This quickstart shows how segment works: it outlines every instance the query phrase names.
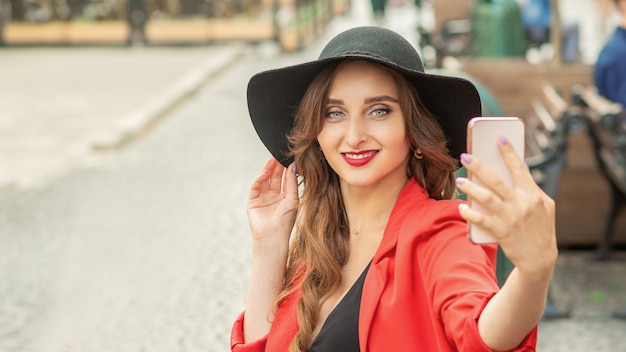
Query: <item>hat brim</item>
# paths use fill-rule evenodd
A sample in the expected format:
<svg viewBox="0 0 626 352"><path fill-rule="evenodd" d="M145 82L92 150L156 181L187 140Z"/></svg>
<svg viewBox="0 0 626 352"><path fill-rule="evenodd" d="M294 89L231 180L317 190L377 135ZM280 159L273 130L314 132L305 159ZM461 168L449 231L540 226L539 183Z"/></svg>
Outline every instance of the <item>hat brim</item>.
<svg viewBox="0 0 626 352"><path fill-rule="evenodd" d="M466 148L466 125L471 118L481 115L481 101L476 87L468 80L458 77L439 75L405 69L375 57L358 55L329 58L262 72L252 77L248 85L247 96L249 113L254 127L262 142L273 156L286 168L293 160L289 155L289 145L286 137L293 127L295 111L310 83L321 70L331 63L349 58L359 58L378 62L389 66L403 74L411 84L415 86L422 101L428 110L435 115L448 140L449 154L456 160Z"/></svg>

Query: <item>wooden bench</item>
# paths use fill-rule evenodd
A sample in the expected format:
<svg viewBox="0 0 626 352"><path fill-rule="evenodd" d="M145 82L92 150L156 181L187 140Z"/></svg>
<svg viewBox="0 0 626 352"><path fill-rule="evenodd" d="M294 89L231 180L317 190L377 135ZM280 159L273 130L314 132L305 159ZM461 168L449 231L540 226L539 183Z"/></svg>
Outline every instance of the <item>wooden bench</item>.
<svg viewBox="0 0 626 352"><path fill-rule="evenodd" d="M572 109L552 85L543 82L540 95L531 102L532 106L532 113L522 118L525 122L526 144L525 159L538 185L552 198L556 198L562 171L566 164L566 157L569 133L579 131L581 123L578 109Z"/></svg>
<svg viewBox="0 0 626 352"><path fill-rule="evenodd" d="M549 197L556 199L562 171L566 165L566 161L569 133L579 131L581 125L578 110L571 107L551 84L544 82L537 97L532 100L532 113L522 117L525 123L525 159L536 182ZM565 318L569 316L569 312L560 310L554 305L550 289L543 317L547 319Z"/></svg>
<svg viewBox="0 0 626 352"><path fill-rule="evenodd" d="M595 256L596 260L605 260L610 257L611 237L616 218L620 211L626 204L626 113L624 108L619 104L611 102L599 95L594 87L575 86L572 91L572 100L579 109L587 128L587 132L591 141L596 162L599 170L610 186L611 202L609 211Z"/></svg>

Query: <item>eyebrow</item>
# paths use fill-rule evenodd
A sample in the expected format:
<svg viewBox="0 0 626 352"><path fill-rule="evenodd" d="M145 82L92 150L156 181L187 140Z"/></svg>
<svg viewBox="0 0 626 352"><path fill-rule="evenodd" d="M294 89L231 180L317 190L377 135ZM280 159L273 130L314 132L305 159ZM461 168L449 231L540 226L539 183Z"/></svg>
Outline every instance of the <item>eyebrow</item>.
<svg viewBox="0 0 626 352"><path fill-rule="evenodd" d="M370 103L388 101L399 103L397 99L387 95L383 95L379 96L372 97L365 99L365 103ZM328 101L329 104L336 104L341 105L343 104L343 100L329 98Z"/></svg>
<svg viewBox="0 0 626 352"><path fill-rule="evenodd" d="M389 101L397 103L399 102L397 99L387 95L383 95L381 96L377 96L365 99L365 103L369 103L385 101Z"/></svg>

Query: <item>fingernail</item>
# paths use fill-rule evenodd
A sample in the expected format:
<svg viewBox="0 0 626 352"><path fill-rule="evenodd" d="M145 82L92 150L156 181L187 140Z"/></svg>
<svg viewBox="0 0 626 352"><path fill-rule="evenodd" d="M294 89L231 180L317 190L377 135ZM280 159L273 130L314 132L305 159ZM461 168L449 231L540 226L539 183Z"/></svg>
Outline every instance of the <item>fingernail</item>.
<svg viewBox="0 0 626 352"><path fill-rule="evenodd" d="M457 177L455 180L457 185L462 185L467 179L464 177Z"/></svg>
<svg viewBox="0 0 626 352"><path fill-rule="evenodd" d="M500 142L504 145L507 145L509 143L507 138L505 136L501 135L499 137Z"/></svg>
<svg viewBox="0 0 626 352"><path fill-rule="evenodd" d="M461 211L465 210L468 207L467 204L463 203L461 203L461 205L460 203L458 207L459 211L463 212Z"/></svg>
<svg viewBox="0 0 626 352"><path fill-rule="evenodd" d="M464 163L469 164L472 160L471 156L465 153L462 153L460 157L461 157L461 159Z"/></svg>
<svg viewBox="0 0 626 352"><path fill-rule="evenodd" d="M292 167L292 172L295 173L296 173L297 169L295 162Z"/></svg>

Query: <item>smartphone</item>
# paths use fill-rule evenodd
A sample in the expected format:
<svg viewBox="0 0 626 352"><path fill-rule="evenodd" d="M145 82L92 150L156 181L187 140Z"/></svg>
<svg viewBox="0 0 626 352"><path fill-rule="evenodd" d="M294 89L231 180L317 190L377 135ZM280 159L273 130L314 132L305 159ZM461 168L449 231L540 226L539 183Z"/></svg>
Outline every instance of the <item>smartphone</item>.
<svg viewBox="0 0 626 352"><path fill-rule="evenodd" d="M512 186L513 182L511 174L497 146L497 141L500 136L504 136L514 148L518 155L523 159L525 146L524 141L524 125L522 120L517 117L477 117L470 120L467 126L467 151L475 158L479 160L503 179L508 184ZM468 235L471 241L476 244L482 244L495 243L496 241L491 235L479 227L468 223ZM487 211L478 202L474 202L468 194L468 203L471 208L481 211ZM479 185L484 186L482 182L468 171L468 178L472 181Z"/></svg>

